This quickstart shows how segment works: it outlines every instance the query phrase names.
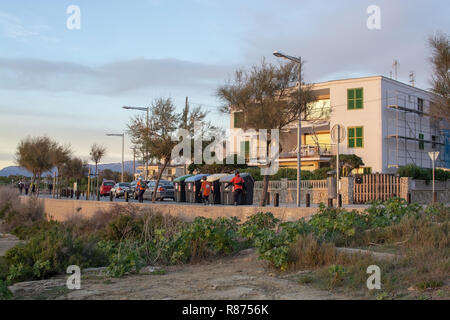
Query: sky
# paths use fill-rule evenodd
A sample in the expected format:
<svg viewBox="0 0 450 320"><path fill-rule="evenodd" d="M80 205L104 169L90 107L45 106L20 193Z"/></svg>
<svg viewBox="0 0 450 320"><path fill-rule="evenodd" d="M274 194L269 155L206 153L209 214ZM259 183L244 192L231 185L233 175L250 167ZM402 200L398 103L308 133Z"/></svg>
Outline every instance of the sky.
<svg viewBox="0 0 450 320"><path fill-rule="evenodd" d="M304 58L306 63L304 72L308 83L353 77L377 75L389 76L394 58L400 62L398 80L408 83L411 70L416 73L416 86L425 89L430 87L431 67L429 61L430 51L426 38L439 31L450 32L450 0L417 1L359 0L271 0L134 0L122 1L100 0L1 0L0 5L0 168L14 164L14 154L19 141L28 136L48 135L62 144L70 144L76 156L88 159L90 146L94 143L104 144L109 152L102 162L119 162L121 158L121 142L119 137L107 137L106 133L123 133L134 112L121 109L124 105L147 106L158 97L171 97L180 111L187 95L193 106L201 105L209 112L208 119L217 126L228 128L229 117L218 112L221 103L215 95L216 89L227 82L237 68L248 68L264 59L272 63L280 63L271 53L276 50ZM370 15L366 10L371 4L380 7L380 29L368 29L366 23ZM66 8L74 4L80 8L80 29L68 29L67 20L71 17ZM125 160L132 160L130 140L126 138Z"/></svg>

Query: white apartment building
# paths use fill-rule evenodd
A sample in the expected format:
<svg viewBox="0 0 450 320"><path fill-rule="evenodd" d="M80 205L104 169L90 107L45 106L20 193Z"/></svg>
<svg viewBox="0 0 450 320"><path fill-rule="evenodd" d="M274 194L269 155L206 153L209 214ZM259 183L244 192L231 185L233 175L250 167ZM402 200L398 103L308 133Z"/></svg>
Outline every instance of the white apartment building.
<svg viewBox="0 0 450 320"><path fill-rule="evenodd" d="M328 165L332 155L336 154L336 147L330 137L330 130L337 124L344 125L346 132L346 139L340 146L340 154L354 154L362 158L365 167L359 169L358 173L395 173L398 167L408 164L415 164L421 167L430 168L432 164L427 152L439 150L440 154L436 162L436 167L449 168L450 164L448 123L434 120L428 115L432 93L383 76L368 77L328 81L314 84L313 89L317 97L314 108L321 111L321 116L313 121L302 121L302 170L313 170ZM280 141L283 150L279 161L281 167L297 167L297 133L296 124L280 132ZM232 111L230 129L238 129L242 114ZM241 150L248 151L249 142L245 141L241 143Z"/></svg>

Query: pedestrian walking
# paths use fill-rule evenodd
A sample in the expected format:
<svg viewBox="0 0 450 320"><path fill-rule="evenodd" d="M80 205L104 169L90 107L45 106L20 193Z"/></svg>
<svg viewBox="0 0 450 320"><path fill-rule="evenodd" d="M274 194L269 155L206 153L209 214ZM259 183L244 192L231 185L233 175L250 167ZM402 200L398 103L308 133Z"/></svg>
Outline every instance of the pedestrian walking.
<svg viewBox="0 0 450 320"><path fill-rule="evenodd" d="M209 199L209 197L211 193L211 183L207 181L207 177L206 176L202 178L203 182L202 182L200 191L201 191L202 196L202 200L205 206L208 204L210 204Z"/></svg>
<svg viewBox="0 0 450 320"><path fill-rule="evenodd" d="M25 193L25 195L28 195L30 186L30 182L26 181L24 185Z"/></svg>
<svg viewBox="0 0 450 320"><path fill-rule="evenodd" d="M238 170L236 170L235 175L231 180L225 187L226 189L231 183L233 186L233 192L234 204L235 206L240 205L241 205L242 201L242 197L244 188L244 180L240 175Z"/></svg>
<svg viewBox="0 0 450 320"><path fill-rule="evenodd" d="M138 199L139 203L143 203L143 198L145 191L147 187L147 186L144 180L143 182L142 176L141 178L140 176L136 186L138 190Z"/></svg>
<svg viewBox="0 0 450 320"><path fill-rule="evenodd" d="M19 181L18 186L20 195L22 195L23 190L24 186L23 182L21 181Z"/></svg>

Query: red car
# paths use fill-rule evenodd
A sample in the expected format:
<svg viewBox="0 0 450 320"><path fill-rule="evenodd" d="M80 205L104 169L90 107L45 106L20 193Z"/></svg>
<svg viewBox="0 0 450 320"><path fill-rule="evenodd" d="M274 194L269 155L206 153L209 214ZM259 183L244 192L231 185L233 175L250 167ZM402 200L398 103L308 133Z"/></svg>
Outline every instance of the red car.
<svg viewBox="0 0 450 320"><path fill-rule="evenodd" d="M109 180L104 180L100 188L100 196L109 196L110 194L111 189L116 183L115 181Z"/></svg>

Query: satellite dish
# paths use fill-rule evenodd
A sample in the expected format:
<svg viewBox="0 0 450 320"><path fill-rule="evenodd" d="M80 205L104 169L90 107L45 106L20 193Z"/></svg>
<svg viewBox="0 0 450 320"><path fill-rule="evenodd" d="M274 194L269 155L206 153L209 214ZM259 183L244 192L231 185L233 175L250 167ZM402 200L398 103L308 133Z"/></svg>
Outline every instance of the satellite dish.
<svg viewBox="0 0 450 320"><path fill-rule="evenodd" d="M331 138L334 143L340 143L344 141L346 137L346 131L344 126L340 124L335 124L337 125L334 125L331 131Z"/></svg>

